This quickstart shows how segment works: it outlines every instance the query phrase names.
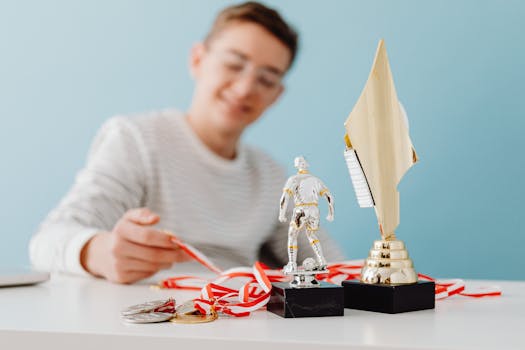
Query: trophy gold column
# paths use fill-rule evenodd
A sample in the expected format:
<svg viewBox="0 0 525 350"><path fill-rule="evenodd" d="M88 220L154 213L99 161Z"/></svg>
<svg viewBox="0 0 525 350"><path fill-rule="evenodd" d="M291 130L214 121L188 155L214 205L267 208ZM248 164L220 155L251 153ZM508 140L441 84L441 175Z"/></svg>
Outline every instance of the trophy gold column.
<svg viewBox="0 0 525 350"><path fill-rule="evenodd" d="M374 242L361 273L361 282L342 282L345 289L345 306L367 310L393 313L434 308L434 284L418 282L416 271L403 242L396 238L395 230L399 224L399 194L397 187L403 176L418 160L417 156L409 135L408 120L403 108L398 100L384 42L380 40L368 80L358 100L345 123L346 132L345 139L346 146L345 157L360 207L374 207L378 221L381 239Z"/></svg>

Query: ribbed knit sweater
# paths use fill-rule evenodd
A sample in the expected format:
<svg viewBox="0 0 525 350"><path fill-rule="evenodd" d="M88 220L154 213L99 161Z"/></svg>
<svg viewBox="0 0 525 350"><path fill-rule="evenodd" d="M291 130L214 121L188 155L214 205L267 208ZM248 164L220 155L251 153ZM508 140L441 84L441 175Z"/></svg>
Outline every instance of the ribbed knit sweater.
<svg viewBox="0 0 525 350"><path fill-rule="evenodd" d="M227 160L210 151L193 131L182 114L174 109L140 115L112 117L102 126L91 147L86 165L78 174L70 191L44 221L30 243L30 258L35 267L46 270L86 274L80 263L80 252L85 243L98 232L109 231L127 210L140 207L147 207L160 216L161 220L156 227L172 231L184 241L193 245L213 260L219 267L226 268L239 265L249 265L258 259L279 264L287 262L287 225L278 222L279 201L286 178L283 168L259 149L239 143L235 160ZM342 259L339 248L321 231L320 238L328 261ZM299 237L299 253L301 257L313 255L305 237Z"/></svg>

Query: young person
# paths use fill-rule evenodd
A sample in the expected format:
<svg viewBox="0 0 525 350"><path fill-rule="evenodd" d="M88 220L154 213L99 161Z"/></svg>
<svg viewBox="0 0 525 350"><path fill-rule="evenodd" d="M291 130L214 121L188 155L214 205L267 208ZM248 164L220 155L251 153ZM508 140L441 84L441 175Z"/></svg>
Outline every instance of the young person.
<svg viewBox="0 0 525 350"><path fill-rule="evenodd" d="M275 11L255 1L225 8L218 16L204 41L191 49L190 70L196 84L191 105L185 113L169 110L128 117L114 117L104 124L93 142L85 168L79 173L71 190L46 219L30 242L30 256L33 264L38 268L99 276L118 283L132 283L189 258L162 229L171 231L180 239L195 246L222 267L252 264L256 259L281 264L287 260L287 225L278 223L280 194L286 178L283 169L265 153L239 142L243 131L260 117L281 95L284 89L282 79L292 64L297 50L297 34ZM340 259L341 255L334 243L322 237L328 260Z"/></svg>

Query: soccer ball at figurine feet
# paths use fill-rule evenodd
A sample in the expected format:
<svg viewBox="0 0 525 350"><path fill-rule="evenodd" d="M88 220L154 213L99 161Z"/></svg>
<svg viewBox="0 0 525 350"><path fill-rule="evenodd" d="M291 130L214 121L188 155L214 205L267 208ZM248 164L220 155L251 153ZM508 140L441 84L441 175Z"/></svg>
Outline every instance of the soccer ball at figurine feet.
<svg viewBox="0 0 525 350"><path fill-rule="evenodd" d="M326 263L320 263L316 262L314 258L309 257L304 260L302 266L305 272L306 271L323 271L327 270L327 266Z"/></svg>
<svg viewBox="0 0 525 350"><path fill-rule="evenodd" d="M302 265L305 271L314 271L317 267L318 266L316 262L313 258L309 257L310 258L306 258L303 262Z"/></svg>
<svg viewBox="0 0 525 350"><path fill-rule="evenodd" d="M297 271L297 263L295 262L288 262L288 264L284 266L283 271L284 274L288 274L293 273Z"/></svg>

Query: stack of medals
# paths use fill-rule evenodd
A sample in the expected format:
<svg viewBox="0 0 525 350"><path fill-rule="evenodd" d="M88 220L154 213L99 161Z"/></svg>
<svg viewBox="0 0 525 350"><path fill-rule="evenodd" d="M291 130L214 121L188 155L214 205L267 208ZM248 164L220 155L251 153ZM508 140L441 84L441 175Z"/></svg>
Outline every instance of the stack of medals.
<svg viewBox="0 0 525 350"><path fill-rule="evenodd" d="M121 316L124 321L130 323L156 323L170 320L174 316L175 310L175 300L171 298L167 300L157 300L131 306L121 311Z"/></svg>
<svg viewBox="0 0 525 350"><path fill-rule="evenodd" d="M195 309L193 300L188 301L180 305L176 308L176 304L174 298L170 298L166 300L157 300L131 306L121 311L121 317L124 322L131 323L156 323L168 321L176 323L201 323L214 321L218 317L217 313L213 311L211 314L203 315L197 310Z"/></svg>

